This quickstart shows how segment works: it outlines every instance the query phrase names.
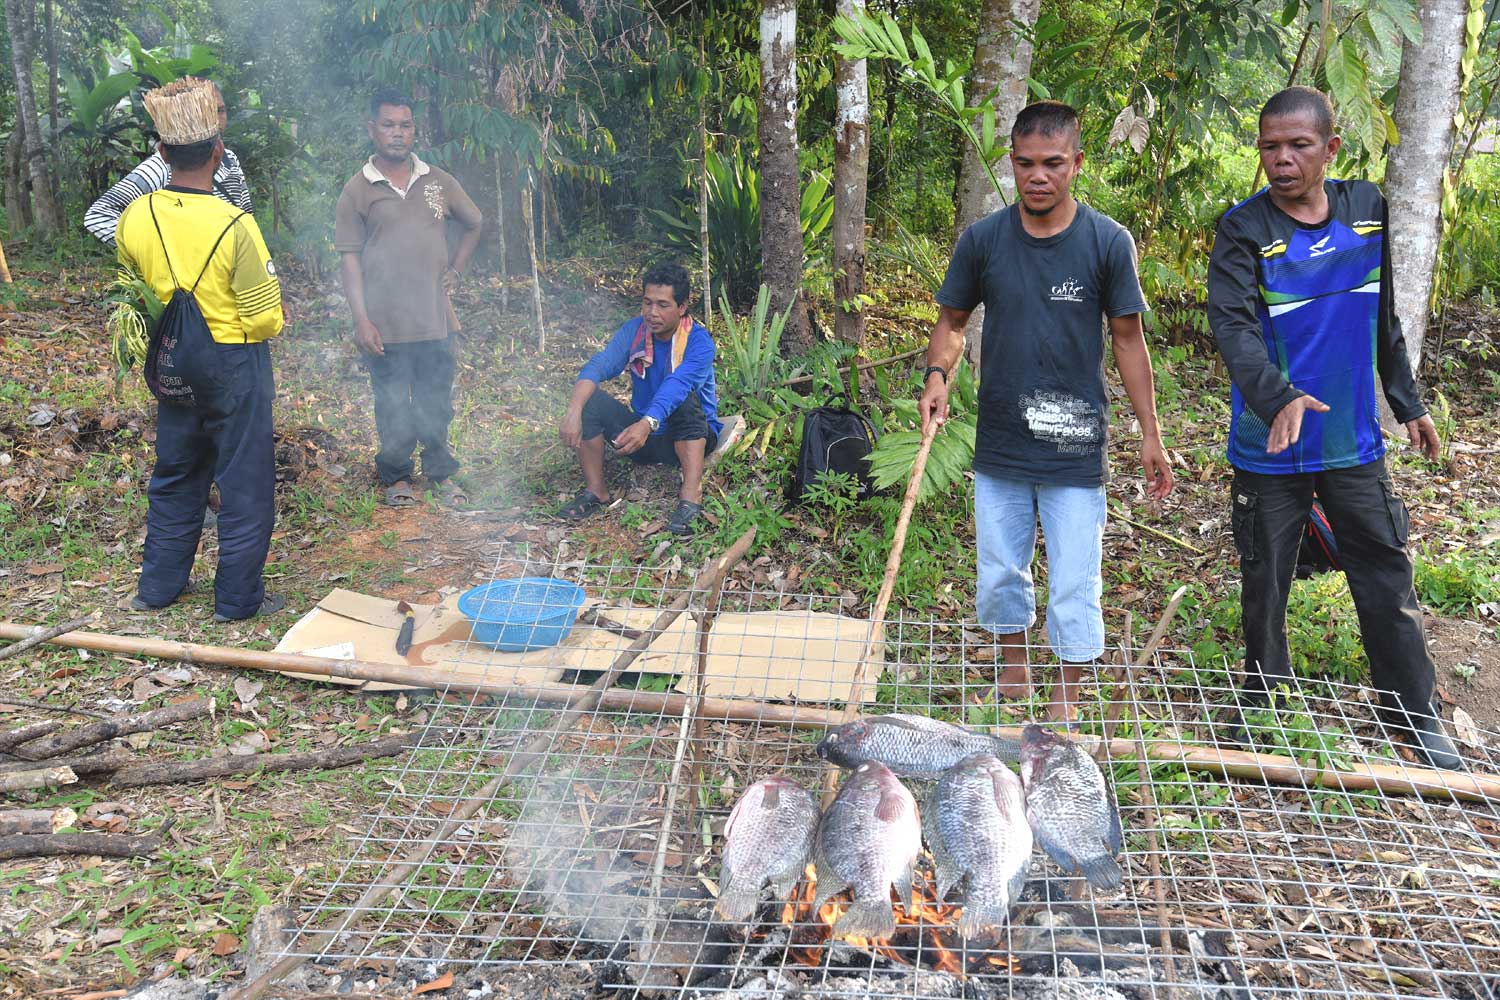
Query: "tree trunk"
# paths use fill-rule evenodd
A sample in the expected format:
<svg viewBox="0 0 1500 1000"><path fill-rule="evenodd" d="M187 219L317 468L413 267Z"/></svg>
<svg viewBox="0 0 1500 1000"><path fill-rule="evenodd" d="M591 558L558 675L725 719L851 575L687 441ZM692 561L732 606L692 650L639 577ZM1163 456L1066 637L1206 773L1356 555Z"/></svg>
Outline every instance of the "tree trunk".
<svg viewBox="0 0 1500 1000"><path fill-rule="evenodd" d="M494 161L496 196L496 228L499 262L498 268L501 284L501 315L508 313L510 308L509 287L509 266L507 249L504 172L502 165L502 153L497 149L494 153Z"/></svg>
<svg viewBox="0 0 1500 1000"><path fill-rule="evenodd" d="M57 56L54 7L54 0L45 0L44 13L46 56L48 71L49 150L55 162L58 155L59 111L59 64Z"/></svg>
<svg viewBox="0 0 1500 1000"><path fill-rule="evenodd" d="M1417 6L1423 30L1421 43L1404 42L1394 117L1401 141L1390 151L1384 185L1389 202L1389 221L1397 316L1401 322L1409 359L1414 371L1420 367L1426 322L1429 316L1434 270L1440 244L1442 190L1453 146L1454 119L1458 106L1468 4L1465 0L1427 0Z"/></svg>
<svg viewBox="0 0 1500 1000"><path fill-rule="evenodd" d="M28 178L24 167L24 127L18 120L5 149L5 187L4 202L11 235L30 227L33 222Z"/></svg>
<svg viewBox="0 0 1500 1000"><path fill-rule="evenodd" d="M982 0L974 57L967 82L969 105L977 105L993 95L996 135L1006 137L1017 114L1028 102L1027 80L1034 52L1027 35L1039 16L1040 0ZM965 141L956 202L955 241L969 225L995 211L1014 197L1015 182L1008 156L991 165L1004 190L996 191L976 151ZM967 330L968 357L977 369L984 311L982 304L972 315Z"/></svg>
<svg viewBox="0 0 1500 1000"><path fill-rule="evenodd" d="M546 348L546 337L543 310L543 302L540 283L535 226L533 215L534 186L528 177L522 188L521 195L522 220L524 224L532 284L532 297L534 321L537 334L537 354L543 354Z"/></svg>
<svg viewBox="0 0 1500 1000"><path fill-rule="evenodd" d="M41 234L49 234L62 228L63 222L40 129L32 76L33 61L29 26L21 0L5 0L5 12L11 46L12 66L16 82L17 120L24 124L25 159L31 183L37 231Z"/></svg>
<svg viewBox="0 0 1500 1000"><path fill-rule="evenodd" d="M811 333L803 303L802 286L804 249L800 223L800 188L798 166L796 52L796 8L794 0L765 0L760 21L762 77L759 116L762 280L770 288L771 306L776 313L791 309L784 333L783 350L803 354L811 347Z"/></svg>
<svg viewBox="0 0 1500 1000"><path fill-rule="evenodd" d="M702 277L701 288L703 323L707 329L712 329L712 277L711 273L708 210L708 177L707 156L709 151L707 121L707 91L699 98L698 125L700 145L700 167L698 204L700 224L699 233ZM699 36L699 72L707 72L703 35Z"/></svg>
<svg viewBox="0 0 1500 1000"><path fill-rule="evenodd" d="M865 331L865 317L859 299L865 288L865 229L868 183L869 140L869 89L866 60L847 60L840 57L836 59L835 78L837 105L835 124L834 210L832 228L835 305L835 335L839 341L860 345ZM838 0L838 14L852 17L864 12L865 0Z"/></svg>

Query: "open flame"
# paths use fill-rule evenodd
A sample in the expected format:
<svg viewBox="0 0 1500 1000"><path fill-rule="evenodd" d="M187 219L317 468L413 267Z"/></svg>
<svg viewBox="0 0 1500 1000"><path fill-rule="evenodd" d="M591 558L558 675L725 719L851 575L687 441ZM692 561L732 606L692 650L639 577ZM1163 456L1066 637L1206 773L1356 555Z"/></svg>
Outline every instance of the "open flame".
<svg viewBox="0 0 1500 1000"><path fill-rule="evenodd" d="M964 941L957 928L961 906L939 902L930 880L919 875L913 885L911 912L893 899L898 930L889 939L844 937L839 940L853 948L902 964L929 968L962 978L978 972L1017 971L1018 966L1010 955L992 950L993 938ZM834 938L832 927L849 906L840 896L826 902L813 914L812 906L816 887L812 868L782 908L781 922L789 928L789 955L800 964L817 967L823 964L823 950Z"/></svg>

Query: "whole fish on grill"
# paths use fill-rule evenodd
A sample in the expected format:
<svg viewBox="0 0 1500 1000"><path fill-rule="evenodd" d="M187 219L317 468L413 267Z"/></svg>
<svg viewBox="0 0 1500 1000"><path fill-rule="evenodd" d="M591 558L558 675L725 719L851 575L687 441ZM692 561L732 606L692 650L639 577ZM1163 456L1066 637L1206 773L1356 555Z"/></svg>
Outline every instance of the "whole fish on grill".
<svg viewBox="0 0 1500 1000"><path fill-rule="evenodd" d="M850 770L867 761L879 761L897 775L920 778L935 778L948 768L974 753L988 753L1007 761L1019 761L1020 746L1017 741L976 732L949 723L909 714L892 714L857 719L831 730L818 745L817 752L823 759Z"/></svg>
<svg viewBox="0 0 1500 1000"><path fill-rule="evenodd" d="M922 812L924 834L936 864L938 901L943 901L951 889L963 882L963 910L958 927L963 938L975 937L983 928L1003 925L1024 887L1033 843L1020 779L993 754L974 754L947 770L932 790Z"/></svg>
<svg viewBox="0 0 1500 1000"><path fill-rule="evenodd" d="M915 799L890 770L878 761L860 764L845 781L819 822L814 857L817 882L813 912L844 888L852 889L853 902L834 924L833 934L843 937L886 937L895 932L896 923L890 899L890 889L894 885L907 911L911 914L913 866L921 848L921 825Z"/></svg>
<svg viewBox="0 0 1500 1000"><path fill-rule="evenodd" d="M747 920L756 910L763 885L770 882L778 899L786 899L804 871L812 850L819 817L818 804L812 795L790 779L777 775L752 784L736 803L726 824L718 912L725 920Z"/></svg>
<svg viewBox="0 0 1500 1000"><path fill-rule="evenodd" d="M1106 890L1119 888L1123 874L1115 857L1122 848L1123 836L1116 803L1095 760L1070 740L1035 724L1025 727L1021 744L1021 775L1026 797L1026 813L1037 842L1067 873L1081 872L1095 888Z"/></svg>

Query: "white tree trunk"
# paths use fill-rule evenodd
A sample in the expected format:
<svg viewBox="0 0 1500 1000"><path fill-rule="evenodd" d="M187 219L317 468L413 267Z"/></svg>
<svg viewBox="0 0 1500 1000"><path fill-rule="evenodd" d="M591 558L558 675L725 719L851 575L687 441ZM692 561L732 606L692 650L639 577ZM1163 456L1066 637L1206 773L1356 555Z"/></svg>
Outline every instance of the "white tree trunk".
<svg viewBox="0 0 1500 1000"><path fill-rule="evenodd" d="M1028 102L1027 82L1034 52L1027 34L1037 21L1041 0L982 0L974 57L965 89L971 106L979 104L993 93L997 136L1007 136L1015 117ZM1014 197L1015 183L1008 156L995 163L992 167L1004 190L1004 197L995 189L976 151L966 143L959 177L955 224L955 241L970 224L995 211ZM982 304L973 314L967 328L967 355L977 370L984 310Z"/></svg>
<svg viewBox="0 0 1500 1000"><path fill-rule="evenodd" d="M834 208L832 226L835 303L835 335L838 340L857 345L862 343L865 330L865 317L858 300L865 287L865 229L868 181L869 143L869 93L866 60L836 59L835 79L837 104L835 124ZM837 13L853 18L864 11L864 0L837 0Z"/></svg>
<svg viewBox="0 0 1500 1000"><path fill-rule="evenodd" d="M35 223L38 233L47 234L61 229L63 221L40 128L32 76L33 52L26 8L20 0L5 0L5 12L10 41L12 65L16 83L16 111L18 122L23 123L25 160L31 181Z"/></svg>
<svg viewBox="0 0 1500 1000"><path fill-rule="evenodd" d="M1417 6L1424 33L1420 44L1404 43L1394 117L1401 141L1390 151L1385 180L1388 202L1396 306L1413 370L1420 366L1441 233L1442 189L1452 150L1461 75L1460 63L1465 44L1466 0L1425 0Z"/></svg>
<svg viewBox="0 0 1500 1000"><path fill-rule="evenodd" d="M777 312L793 307L784 332L784 348L800 354L811 346L811 335L801 293L804 250L800 224L800 187L798 164L796 53L796 6L794 0L765 0L760 20L762 77L759 117L762 280L770 288L772 308Z"/></svg>

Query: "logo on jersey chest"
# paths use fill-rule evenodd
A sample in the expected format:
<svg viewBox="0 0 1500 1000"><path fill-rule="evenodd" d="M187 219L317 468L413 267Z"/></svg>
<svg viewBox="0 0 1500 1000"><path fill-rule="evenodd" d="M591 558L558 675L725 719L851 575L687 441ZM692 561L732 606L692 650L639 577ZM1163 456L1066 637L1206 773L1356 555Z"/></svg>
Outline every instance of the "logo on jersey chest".
<svg viewBox="0 0 1500 1000"><path fill-rule="evenodd" d="M1085 288L1075 279L1069 278L1051 287L1049 300L1056 302L1080 302L1084 301Z"/></svg>

